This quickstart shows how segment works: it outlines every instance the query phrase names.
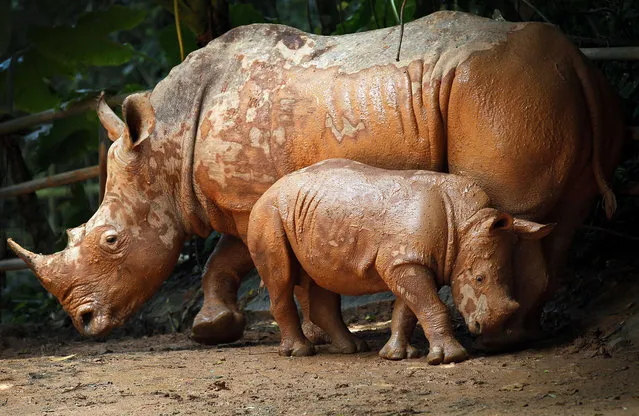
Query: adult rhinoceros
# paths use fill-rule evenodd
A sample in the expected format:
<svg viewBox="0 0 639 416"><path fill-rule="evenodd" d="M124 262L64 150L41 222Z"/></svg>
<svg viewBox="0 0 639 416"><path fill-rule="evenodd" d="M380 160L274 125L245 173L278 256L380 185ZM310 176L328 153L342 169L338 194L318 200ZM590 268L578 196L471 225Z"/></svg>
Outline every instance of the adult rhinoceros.
<svg viewBox="0 0 639 416"><path fill-rule="evenodd" d="M311 35L286 26L267 24L236 28L190 55L148 94L133 94L123 103L123 122L101 101L98 113L114 144L109 151L106 195L98 211L86 224L69 231L69 247L53 255L36 255L11 242L11 247L31 266L45 287L60 300L81 333L101 335L120 323L153 294L170 273L184 240L191 235L207 236L213 229L225 234L209 261L203 278L205 303L194 324L194 335L205 342L229 341L241 337L244 323L235 301L240 277L253 266L244 244L249 213L256 200L281 176L326 158L343 157L384 168L447 171L475 178L498 208L528 220L559 223L544 247L522 242L515 260L517 269L516 296L521 306L521 317L534 317L555 279L547 279L546 264L557 266L598 189L604 194L607 211L614 210L614 197L605 183L618 157L623 131L617 100L603 77L555 27L544 24L499 22L462 13L438 12L406 25L401 61L394 61L399 32L397 27L350 35L326 37Z"/></svg>

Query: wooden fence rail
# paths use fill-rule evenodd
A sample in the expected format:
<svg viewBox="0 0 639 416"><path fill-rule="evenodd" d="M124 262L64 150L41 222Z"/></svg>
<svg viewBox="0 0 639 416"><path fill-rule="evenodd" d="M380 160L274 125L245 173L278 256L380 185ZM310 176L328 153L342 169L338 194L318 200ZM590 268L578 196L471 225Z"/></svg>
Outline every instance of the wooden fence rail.
<svg viewBox="0 0 639 416"><path fill-rule="evenodd" d="M40 178L3 188L0 188L0 199L15 196L22 194L34 192L37 190L65 185L97 177L99 176L99 165L89 167L75 170L47 177Z"/></svg>
<svg viewBox="0 0 639 416"><path fill-rule="evenodd" d="M77 102L67 103L61 107L64 107L59 110L48 110L38 113L28 115L0 123L0 136L19 132L28 128L42 124L48 123L60 119L65 118L95 110L97 106L97 96ZM121 104L129 94L123 94L107 98L106 101L109 106L115 106Z"/></svg>

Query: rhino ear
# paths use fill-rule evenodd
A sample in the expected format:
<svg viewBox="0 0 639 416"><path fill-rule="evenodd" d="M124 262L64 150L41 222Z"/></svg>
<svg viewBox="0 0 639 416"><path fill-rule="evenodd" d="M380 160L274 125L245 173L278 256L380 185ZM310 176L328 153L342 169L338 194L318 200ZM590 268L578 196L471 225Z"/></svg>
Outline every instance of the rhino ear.
<svg viewBox="0 0 639 416"><path fill-rule="evenodd" d="M508 231L513 229L513 219L511 215L505 212L492 208L486 208L479 210L476 214L479 218L482 229L492 234L501 231Z"/></svg>
<svg viewBox="0 0 639 416"><path fill-rule="evenodd" d="M555 223L545 224L541 224L531 221L520 219L515 218L513 222L513 229L516 234L523 239L534 240L540 239L548 235L554 228L556 224Z"/></svg>
<svg viewBox="0 0 639 416"><path fill-rule="evenodd" d="M128 96L123 103L123 110L124 122L126 126L125 132L123 136L125 149L133 149L139 145L150 136L154 129L155 125L155 114L150 99L150 91L143 93L139 93Z"/></svg>
<svg viewBox="0 0 639 416"><path fill-rule="evenodd" d="M98 99L97 114L101 123L107 132L109 139L115 141L122 136L126 129L125 123L121 120L113 110L109 107L104 98L104 92L102 92Z"/></svg>

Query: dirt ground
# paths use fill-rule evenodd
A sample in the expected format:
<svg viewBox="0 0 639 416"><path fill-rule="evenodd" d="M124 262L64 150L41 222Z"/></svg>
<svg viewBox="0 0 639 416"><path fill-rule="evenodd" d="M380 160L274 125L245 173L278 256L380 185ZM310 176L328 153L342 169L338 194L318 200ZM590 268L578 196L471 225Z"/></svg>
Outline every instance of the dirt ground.
<svg viewBox="0 0 639 416"><path fill-rule="evenodd" d="M606 239L575 255L580 268L575 270L574 277L545 308L544 323L551 337L517 352L487 355L472 351L472 359L456 365L428 366L423 358L393 362L380 359L376 353L389 337L390 302L379 301L344 314L352 329L370 344L372 352L349 355L333 355L322 345L316 357L288 358L277 356L278 330L266 314L253 313L253 323L241 342L215 347L201 346L188 338L189 321L173 323L175 316L187 316L200 308L189 293L199 286L199 279L181 279L188 284L183 289L168 282L148 307L157 314L170 317L171 326L150 324L150 312L143 310L104 342L81 338L69 324L58 327L49 321L0 328L0 415L170 415L193 414L236 415L364 415L454 414L520 415L639 415L639 259L636 244L610 244ZM427 343L418 328L414 345L425 350ZM470 345L463 332L463 322L455 321L461 342ZM161 309L173 293L178 309ZM178 333L154 335L158 329Z"/></svg>
<svg viewBox="0 0 639 416"><path fill-rule="evenodd" d="M63 341L28 339L12 339L0 354L0 414L13 415L42 414L78 415L92 414L113 415L178 415L182 414L267 415L475 414L639 415L639 351L626 348L612 357L597 344L580 337L563 344L524 350L516 353L485 356L475 354L468 362L452 365L429 366L422 358L395 362L381 360L374 352L351 355L332 355L322 346L316 356L308 358L285 358L277 355L277 329L267 324L252 328L242 342L221 347L207 347L196 344L183 334L162 335L139 338L125 338L101 342L86 340ZM388 322L355 328L376 352L389 336ZM416 344L425 347L422 335Z"/></svg>

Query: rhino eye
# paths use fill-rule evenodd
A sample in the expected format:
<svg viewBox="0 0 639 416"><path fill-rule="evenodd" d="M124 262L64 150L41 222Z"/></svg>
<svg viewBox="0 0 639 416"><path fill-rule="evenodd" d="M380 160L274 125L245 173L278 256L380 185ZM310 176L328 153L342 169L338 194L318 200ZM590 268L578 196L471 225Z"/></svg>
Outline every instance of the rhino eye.
<svg viewBox="0 0 639 416"><path fill-rule="evenodd" d="M485 278L481 275L477 275L475 279L477 283L482 283L484 279Z"/></svg>
<svg viewBox="0 0 639 416"><path fill-rule="evenodd" d="M111 244L115 243L117 240L117 236L113 235L110 235L105 238L106 243Z"/></svg>

